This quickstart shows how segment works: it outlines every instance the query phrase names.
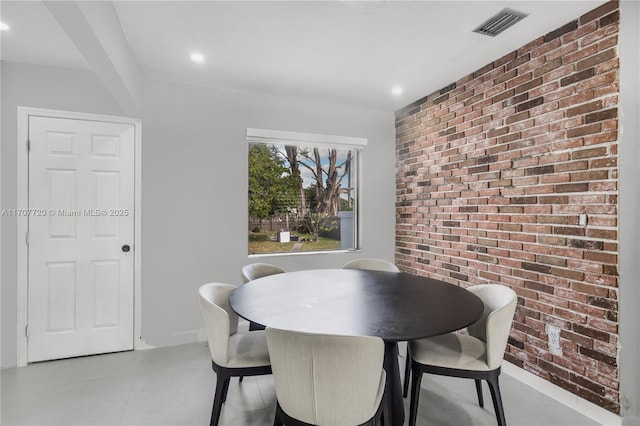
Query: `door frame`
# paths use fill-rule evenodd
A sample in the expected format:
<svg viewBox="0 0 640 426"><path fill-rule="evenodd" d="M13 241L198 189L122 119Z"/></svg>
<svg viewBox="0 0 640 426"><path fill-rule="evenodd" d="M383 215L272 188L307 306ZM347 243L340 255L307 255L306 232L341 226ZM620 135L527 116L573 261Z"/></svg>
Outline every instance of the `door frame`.
<svg viewBox="0 0 640 426"><path fill-rule="evenodd" d="M142 338L141 319L141 254L142 250L141 225L141 177L142 153L141 120L137 118L36 108L18 106L17 144L17 209L28 209L28 185L29 159L27 151L27 142L29 131L29 117L33 116L64 119L83 120L134 125L134 240L132 245L134 249L134 327L133 346L134 350L143 349L147 347ZM28 319L28 252L26 238L28 227L28 216L17 216L17 231L16 238L17 260L17 363L18 367L27 365L28 340L26 334Z"/></svg>

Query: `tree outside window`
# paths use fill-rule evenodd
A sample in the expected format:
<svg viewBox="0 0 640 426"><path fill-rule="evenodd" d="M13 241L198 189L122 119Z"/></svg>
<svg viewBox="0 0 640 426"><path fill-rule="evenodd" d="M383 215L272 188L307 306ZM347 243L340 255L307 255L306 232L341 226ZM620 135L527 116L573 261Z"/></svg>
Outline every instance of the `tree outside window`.
<svg viewBox="0 0 640 426"><path fill-rule="evenodd" d="M357 150L348 147L316 146L271 140L267 142L249 142L248 178L249 186L249 254L302 252L355 249L357 220L354 216L357 193Z"/></svg>

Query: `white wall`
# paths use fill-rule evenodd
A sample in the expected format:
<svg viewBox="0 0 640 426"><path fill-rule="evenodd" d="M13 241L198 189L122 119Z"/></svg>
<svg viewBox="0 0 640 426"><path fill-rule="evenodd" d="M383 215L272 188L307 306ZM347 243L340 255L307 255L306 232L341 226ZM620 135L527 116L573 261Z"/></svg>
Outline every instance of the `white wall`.
<svg viewBox="0 0 640 426"><path fill-rule="evenodd" d="M620 372L621 414L624 418L624 425L640 425L640 371L638 361L640 357L640 289L640 171L640 85L639 81L640 69L640 4L634 1L622 1L619 53L621 58L620 77L620 137L619 153L620 185L619 191L620 279L619 287L620 319Z"/></svg>
<svg viewBox="0 0 640 426"><path fill-rule="evenodd" d="M393 260L395 213L395 133L393 113L307 100L211 89L145 80L142 99L142 136L143 140L142 177L142 336L148 345L161 346L196 341L201 321L196 299L196 289L205 282L218 281L240 284L240 267L255 260L247 257L247 158L246 127L363 137L369 138L369 145L365 148L363 169L364 251L356 256L371 256ZM123 115L114 100L103 89L92 73L23 65L2 63L2 208L16 207L16 106L24 106ZM16 275L15 221L2 219L2 366L13 366L16 362ZM289 270L338 267L357 254L281 255L259 260L270 262Z"/></svg>
<svg viewBox="0 0 640 426"><path fill-rule="evenodd" d="M393 260L395 181L395 133L393 113L361 109L300 99L292 99L148 81L144 92L143 145L143 330L147 344L166 345L194 340L201 321L195 300L196 289L205 282L216 281L240 284L240 268L251 261L247 255L247 154L246 131L247 127L362 137L370 139L364 151L364 213L365 253ZM276 264L288 270L339 267L353 254L275 256L260 260Z"/></svg>
<svg viewBox="0 0 640 426"><path fill-rule="evenodd" d="M2 175L1 200L1 208L16 208L17 192L16 182L17 170L17 106L24 106L117 115L122 115L121 109L96 76L89 72L11 63L2 61L1 66L1 110L2 116L0 168ZM2 217L1 300L1 328L2 367L16 365L17 318L16 313L17 292L16 281L16 217Z"/></svg>

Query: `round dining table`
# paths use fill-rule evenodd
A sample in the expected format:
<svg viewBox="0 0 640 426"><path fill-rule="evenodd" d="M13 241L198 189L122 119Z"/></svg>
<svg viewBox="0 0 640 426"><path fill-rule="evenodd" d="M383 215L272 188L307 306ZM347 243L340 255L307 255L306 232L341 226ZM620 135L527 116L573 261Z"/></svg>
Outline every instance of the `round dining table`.
<svg viewBox="0 0 640 426"><path fill-rule="evenodd" d="M461 287L435 279L404 273L349 269L318 269L276 274L250 281L233 291L230 298L230 307L241 317L266 327L313 333L347 335L377 336L385 341L384 367L386 371L387 412L391 418L391 425L402 425L404 421L404 410L401 381L398 360L398 342L440 335L464 328L479 319L484 309L483 303L477 296Z"/></svg>

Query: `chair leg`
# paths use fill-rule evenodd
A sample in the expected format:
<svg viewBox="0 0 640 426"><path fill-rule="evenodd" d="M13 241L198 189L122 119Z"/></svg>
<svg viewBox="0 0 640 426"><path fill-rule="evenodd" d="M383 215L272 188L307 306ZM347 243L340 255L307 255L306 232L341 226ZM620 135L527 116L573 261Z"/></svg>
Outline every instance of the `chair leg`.
<svg viewBox="0 0 640 426"><path fill-rule="evenodd" d="M217 426L218 424L223 402L224 402L225 383L228 383L229 378L219 372L218 371L217 376L216 385L213 404L212 413L210 421L210 426Z"/></svg>
<svg viewBox="0 0 640 426"><path fill-rule="evenodd" d="M408 394L409 385L411 370L411 356L409 347L409 343L407 342L406 360L405 365L405 370L403 388L403 398L406 398Z"/></svg>
<svg viewBox="0 0 640 426"><path fill-rule="evenodd" d="M420 368L413 367L411 372L412 378L411 398L410 405L410 411L409 426L416 426L418 405L420 390L421 382L423 373L418 369Z"/></svg>
<svg viewBox="0 0 640 426"><path fill-rule="evenodd" d="M243 381L243 377L245 376L240 376L239 378L239 382L242 383Z"/></svg>
<svg viewBox="0 0 640 426"><path fill-rule="evenodd" d="M284 424L282 420L281 419L281 409L279 405L277 403L275 413L273 426L284 426Z"/></svg>
<svg viewBox="0 0 640 426"><path fill-rule="evenodd" d="M484 407L483 393L482 388L482 383L480 379L475 379L475 384L478 398L478 402L480 407Z"/></svg>
<svg viewBox="0 0 640 426"><path fill-rule="evenodd" d="M498 373L492 372L487 379L490 390L492 397L495 412L497 420L499 426L506 426L506 423L499 385L498 377Z"/></svg>
<svg viewBox="0 0 640 426"><path fill-rule="evenodd" d="M223 403L226 402L227 395L230 382L230 377L228 377L225 381L223 385L223 390L222 401Z"/></svg>

